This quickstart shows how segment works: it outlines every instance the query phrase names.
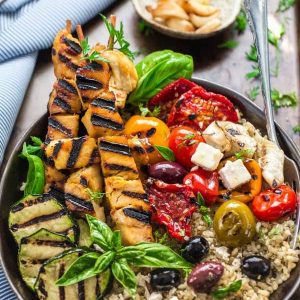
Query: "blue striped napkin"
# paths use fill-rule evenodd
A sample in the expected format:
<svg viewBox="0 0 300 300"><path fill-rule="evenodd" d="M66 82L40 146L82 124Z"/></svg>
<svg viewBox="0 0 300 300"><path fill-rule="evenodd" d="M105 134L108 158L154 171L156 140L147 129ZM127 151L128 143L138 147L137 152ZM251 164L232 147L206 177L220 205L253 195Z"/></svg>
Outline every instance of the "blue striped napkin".
<svg viewBox="0 0 300 300"><path fill-rule="evenodd" d="M34 69L39 50L49 48L56 34L60 29L64 28L66 19L71 19L74 26L77 24L84 24L100 12L117 0L8 0L0 1L0 166L3 159L3 155L6 147ZM11 300L16 299L7 282L0 265L0 300Z"/></svg>

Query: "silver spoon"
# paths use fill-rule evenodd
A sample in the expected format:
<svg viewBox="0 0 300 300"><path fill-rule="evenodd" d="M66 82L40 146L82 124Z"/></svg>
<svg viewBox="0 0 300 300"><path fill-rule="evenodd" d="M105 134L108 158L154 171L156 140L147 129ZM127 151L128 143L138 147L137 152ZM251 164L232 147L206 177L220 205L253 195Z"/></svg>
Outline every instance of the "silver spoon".
<svg viewBox="0 0 300 300"><path fill-rule="evenodd" d="M271 96L270 72L269 67L269 56L268 33L267 10L267 0L245 0L244 3L250 26L254 39L255 45L257 49L259 66L261 71L262 92L264 101L264 105L266 120L266 126L269 139L275 143L280 147L277 139ZM296 192L298 201L294 235L290 245L294 250L297 245L300 223L300 203L299 199L300 195L300 178L298 169L296 163L285 155L284 167L285 179Z"/></svg>

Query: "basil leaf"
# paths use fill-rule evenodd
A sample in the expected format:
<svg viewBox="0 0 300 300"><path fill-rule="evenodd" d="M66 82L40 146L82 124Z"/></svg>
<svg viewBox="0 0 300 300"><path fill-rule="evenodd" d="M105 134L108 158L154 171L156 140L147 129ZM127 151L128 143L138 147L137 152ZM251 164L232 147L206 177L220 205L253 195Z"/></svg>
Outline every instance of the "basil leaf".
<svg viewBox="0 0 300 300"><path fill-rule="evenodd" d="M101 221L95 218L90 215L86 215L86 218L88 222L90 228L90 232L93 243L94 243L101 247L104 251L111 250L112 248L112 241L113 233L111 229L108 225Z"/></svg>
<svg viewBox="0 0 300 300"><path fill-rule="evenodd" d="M61 286L65 286L76 283L89 277L95 276L94 275L94 270L95 262L96 264L98 258L101 257L101 254L96 252L90 252L81 256L75 261L74 261L65 273L56 281L56 285Z"/></svg>
<svg viewBox="0 0 300 300"><path fill-rule="evenodd" d="M141 102L145 103L163 89L167 85L181 77L187 78L191 78L193 70L193 60L191 56L178 53L168 50L154 52L147 56L140 62L136 66L139 79L136 89L131 93L128 99L128 102L136 106Z"/></svg>
<svg viewBox="0 0 300 300"><path fill-rule="evenodd" d="M112 248L116 250L121 249L122 247L121 235L120 231L115 231L113 232L112 241Z"/></svg>
<svg viewBox="0 0 300 300"><path fill-rule="evenodd" d="M125 259L121 259L117 261L115 261L112 265L112 272L116 280L125 288L126 288L130 295L134 296L136 293L137 288L137 284L136 277L134 273L127 263Z"/></svg>
<svg viewBox="0 0 300 300"><path fill-rule="evenodd" d="M134 246L135 249L145 251L145 256L129 258L127 260L129 264L140 267L156 267L169 268L186 269L190 269L192 265L186 261L179 255L168 247L157 243L141 243Z"/></svg>
<svg viewBox="0 0 300 300"><path fill-rule="evenodd" d="M163 158L169 161L175 161L175 157L174 153L170 148L162 146L156 145L155 146L155 147Z"/></svg>
<svg viewBox="0 0 300 300"><path fill-rule="evenodd" d="M145 256L146 252L144 250L136 249L136 246L127 246L122 249L117 253L118 257L128 259L135 259L137 257L141 257Z"/></svg>
<svg viewBox="0 0 300 300"><path fill-rule="evenodd" d="M214 298L219 299L223 299L229 296L230 293L235 292L236 292L241 288L242 284L242 280L239 280L235 281L228 286L227 287L219 288L218 289L213 291L211 294Z"/></svg>

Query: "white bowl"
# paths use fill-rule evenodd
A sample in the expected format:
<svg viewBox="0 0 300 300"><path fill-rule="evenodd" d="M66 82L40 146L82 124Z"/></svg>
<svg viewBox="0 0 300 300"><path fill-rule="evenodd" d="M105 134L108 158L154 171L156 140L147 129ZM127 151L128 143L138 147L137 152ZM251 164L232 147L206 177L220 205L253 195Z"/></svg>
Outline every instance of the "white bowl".
<svg viewBox="0 0 300 300"><path fill-rule="evenodd" d="M221 13L222 25L215 31L206 34L193 32L185 32L172 29L158 22L153 19L151 14L146 10L146 5L153 5L158 2L155 0L131 0L139 16L154 29L166 35L177 38L184 39L201 39L209 37L214 35L222 31L232 25L235 20L241 9L242 4L242 0L212 0L212 4L216 6L221 8Z"/></svg>

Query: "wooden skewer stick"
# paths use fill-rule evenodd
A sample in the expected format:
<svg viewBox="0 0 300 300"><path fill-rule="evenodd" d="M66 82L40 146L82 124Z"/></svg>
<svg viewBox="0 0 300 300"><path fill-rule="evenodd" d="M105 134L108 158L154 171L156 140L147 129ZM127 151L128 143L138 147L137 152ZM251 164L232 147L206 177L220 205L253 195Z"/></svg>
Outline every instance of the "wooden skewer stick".
<svg viewBox="0 0 300 300"><path fill-rule="evenodd" d="M71 33L72 28L72 24L71 20L68 19L66 22L66 29L68 33Z"/></svg>
<svg viewBox="0 0 300 300"><path fill-rule="evenodd" d="M110 35L108 43L108 48L112 50L114 46L114 37ZM110 18L111 25L114 27L116 26L116 17L115 15L111 15Z"/></svg>
<svg viewBox="0 0 300 300"><path fill-rule="evenodd" d="M84 40L84 36L81 25L77 25L76 27L76 31L78 36L78 38L80 42Z"/></svg>

